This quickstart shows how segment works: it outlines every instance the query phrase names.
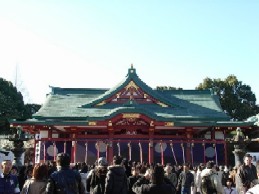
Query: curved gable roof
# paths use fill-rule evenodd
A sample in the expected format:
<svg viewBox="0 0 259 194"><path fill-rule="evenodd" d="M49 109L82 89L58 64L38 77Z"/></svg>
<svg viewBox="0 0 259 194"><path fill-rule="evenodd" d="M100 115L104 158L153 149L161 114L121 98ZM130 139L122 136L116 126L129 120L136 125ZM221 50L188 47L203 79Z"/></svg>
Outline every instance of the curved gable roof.
<svg viewBox="0 0 259 194"><path fill-rule="evenodd" d="M104 105L106 103L104 102L113 96L118 95L120 95L120 91L124 89L122 88L128 87L131 85L133 85L140 88L148 95L158 101L156 103L163 107L179 107L178 105L173 103L168 99L161 95L155 90L154 90L150 87L144 82L140 79L136 73L136 69L132 67L128 70L128 73L124 80L116 86L107 91L106 92L90 102L81 106L83 108L87 108Z"/></svg>

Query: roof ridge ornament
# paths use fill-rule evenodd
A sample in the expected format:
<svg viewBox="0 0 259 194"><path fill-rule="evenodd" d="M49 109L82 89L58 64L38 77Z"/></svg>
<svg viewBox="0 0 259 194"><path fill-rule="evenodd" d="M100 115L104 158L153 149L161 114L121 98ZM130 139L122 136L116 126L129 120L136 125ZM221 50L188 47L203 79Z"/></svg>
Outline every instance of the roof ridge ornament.
<svg viewBox="0 0 259 194"><path fill-rule="evenodd" d="M133 68L133 63L131 63L131 66L128 71L130 75L131 74L136 73L136 71L134 67Z"/></svg>

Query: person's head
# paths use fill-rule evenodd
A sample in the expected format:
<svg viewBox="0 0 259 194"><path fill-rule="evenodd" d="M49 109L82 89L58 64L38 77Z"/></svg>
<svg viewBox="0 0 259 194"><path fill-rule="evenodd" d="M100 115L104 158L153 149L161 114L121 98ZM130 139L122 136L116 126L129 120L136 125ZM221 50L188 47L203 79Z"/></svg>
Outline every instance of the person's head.
<svg viewBox="0 0 259 194"><path fill-rule="evenodd" d="M144 175L145 178L149 180L150 179L152 174L151 169L146 169L146 171Z"/></svg>
<svg viewBox="0 0 259 194"><path fill-rule="evenodd" d="M227 166L224 167L224 171L226 174L229 170Z"/></svg>
<svg viewBox="0 0 259 194"><path fill-rule="evenodd" d="M79 172L83 173L87 173L88 171L88 164L87 166L85 162L83 162L81 166L81 171Z"/></svg>
<svg viewBox="0 0 259 194"><path fill-rule="evenodd" d="M201 172L203 169L204 168L200 165L198 166L197 167L197 171Z"/></svg>
<svg viewBox="0 0 259 194"><path fill-rule="evenodd" d="M12 162L9 160L6 160L2 161L2 166L3 174L9 174L12 168Z"/></svg>
<svg viewBox="0 0 259 194"><path fill-rule="evenodd" d="M54 167L56 167L56 162L55 161L51 161L49 164L49 166Z"/></svg>
<svg viewBox="0 0 259 194"><path fill-rule="evenodd" d="M97 166L101 167L106 166L108 166L108 163L105 157L100 157L97 162Z"/></svg>
<svg viewBox="0 0 259 194"><path fill-rule="evenodd" d="M43 164L36 164L34 168L33 167L32 177L37 180L42 180L47 179L48 175L48 169L47 165Z"/></svg>
<svg viewBox="0 0 259 194"><path fill-rule="evenodd" d="M173 164L171 171L172 173L176 173L176 168Z"/></svg>
<svg viewBox="0 0 259 194"><path fill-rule="evenodd" d="M222 171L224 171L224 166L220 165L222 166L219 166L219 170Z"/></svg>
<svg viewBox="0 0 259 194"><path fill-rule="evenodd" d="M168 165L164 168L164 170L166 174L170 174L172 171L172 166Z"/></svg>
<svg viewBox="0 0 259 194"><path fill-rule="evenodd" d="M246 154L244 157L244 161L245 165L251 165L252 161L252 158L250 154Z"/></svg>
<svg viewBox="0 0 259 194"><path fill-rule="evenodd" d="M140 166L140 174L144 175L147 169L145 166L138 165Z"/></svg>
<svg viewBox="0 0 259 194"><path fill-rule="evenodd" d="M206 168L209 169L213 169L215 165L213 161L208 161L206 164Z"/></svg>
<svg viewBox="0 0 259 194"><path fill-rule="evenodd" d="M183 171L188 172L189 170L189 165L188 164L184 164L183 167Z"/></svg>
<svg viewBox="0 0 259 194"><path fill-rule="evenodd" d="M113 164L116 165L121 165L122 163L123 158L121 156L115 155L113 158Z"/></svg>
<svg viewBox="0 0 259 194"><path fill-rule="evenodd" d="M27 166L25 172L26 177L27 175L27 178L31 178L32 176L33 170L33 166L29 165L31 166Z"/></svg>
<svg viewBox="0 0 259 194"><path fill-rule="evenodd" d="M58 166L64 167L68 167L70 164L70 156L66 153L59 153L56 158L56 162Z"/></svg>
<svg viewBox="0 0 259 194"><path fill-rule="evenodd" d="M228 187L232 187L233 183L233 180L230 178L229 177L226 181L226 186Z"/></svg>
<svg viewBox="0 0 259 194"><path fill-rule="evenodd" d="M11 174L16 175L18 174L18 168L16 166L12 166L11 173Z"/></svg>
<svg viewBox="0 0 259 194"><path fill-rule="evenodd" d="M138 176L140 173L140 166L138 165L134 167L132 167L132 175L134 176Z"/></svg>
<svg viewBox="0 0 259 194"><path fill-rule="evenodd" d="M157 184L162 184L164 181L164 171L163 166L159 165L160 166L155 166L154 168L154 172L152 174L151 179L152 183Z"/></svg>
<svg viewBox="0 0 259 194"><path fill-rule="evenodd" d="M125 158L123 158L122 162L123 166L128 167L129 165L129 163L127 159Z"/></svg>

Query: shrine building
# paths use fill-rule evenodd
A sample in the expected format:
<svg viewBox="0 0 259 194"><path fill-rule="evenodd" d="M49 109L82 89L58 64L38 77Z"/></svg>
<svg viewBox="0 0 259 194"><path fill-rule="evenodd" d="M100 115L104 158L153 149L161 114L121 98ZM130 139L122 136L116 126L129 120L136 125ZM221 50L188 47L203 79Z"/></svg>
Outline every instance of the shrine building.
<svg viewBox="0 0 259 194"><path fill-rule="evenodd" d="M236 130L238 126L244 130L250 130L254 122L231 121L222 109L220 105L218 96L211 90L171 90L153 89L139 78L135 68L131 66L124 80L116 86L110 89L96 88L69 88L51 87L51 91L39 111L33 115L33 118L25 121L14 121L12 125L21 126L23 130L35 135L35 163L44 162L56 159L57 152L65 152L71 155L72 163L81 162L92 164L100 157L106 157L110 163L114 155L120 155L132 161L167 164L165 163L177 164L186 163L197 164L213 160L219 165L228 164L228 153L225 139L228 133Z"/></svg>

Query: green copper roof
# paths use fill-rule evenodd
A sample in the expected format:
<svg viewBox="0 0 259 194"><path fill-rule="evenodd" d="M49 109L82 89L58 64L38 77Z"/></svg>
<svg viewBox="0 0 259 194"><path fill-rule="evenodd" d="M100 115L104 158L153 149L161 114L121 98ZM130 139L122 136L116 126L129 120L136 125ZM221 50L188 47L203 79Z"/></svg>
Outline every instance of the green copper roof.
<svg viewBox="0 0 259 194"><path fill-rule="evenodd" d="M39 120L49 120L78 121L82 120L86 121L93 120L102 120L109 119L120 113L141 113L146 115L153 119L160 121L164 121L183 122L187 121L198 122L206 122L229 121L229 117L222 110L217 96L213 95L210 90L159 90L153 89L148 86L138 77L134 68L130 68L126 77L122 82L115 87L110 89L72 88L66 88L52 87L52 91L47 97L46 101L38 112L33 115L33 118ZM163 107L156 103L151 104L139 103L133 99L122 104L110 103L104 104L101 106L96 106L96 104L100 103L104 100L109 98L125 87L131 80L148 95L162 103L169 106Z"/></svg>
<svg viewBox="0 0 259 194"><path fill-rule="evenodd" d="M140 79L136 73L136 68L135 70L132 66L128 71L128 73L124 80L116 86L108 90L103 94L99 96L99 97L84 105L81 107L90 107L97 104L102 102L104 100L114 95L132 81L138 85L141 89L156 99L158 99L162 102L173 107L173 106L177 106L177 104L173 104L170 100L170 99L165 98L165 96L161 95L157 92L156 92L144 82Z"/></svg>

